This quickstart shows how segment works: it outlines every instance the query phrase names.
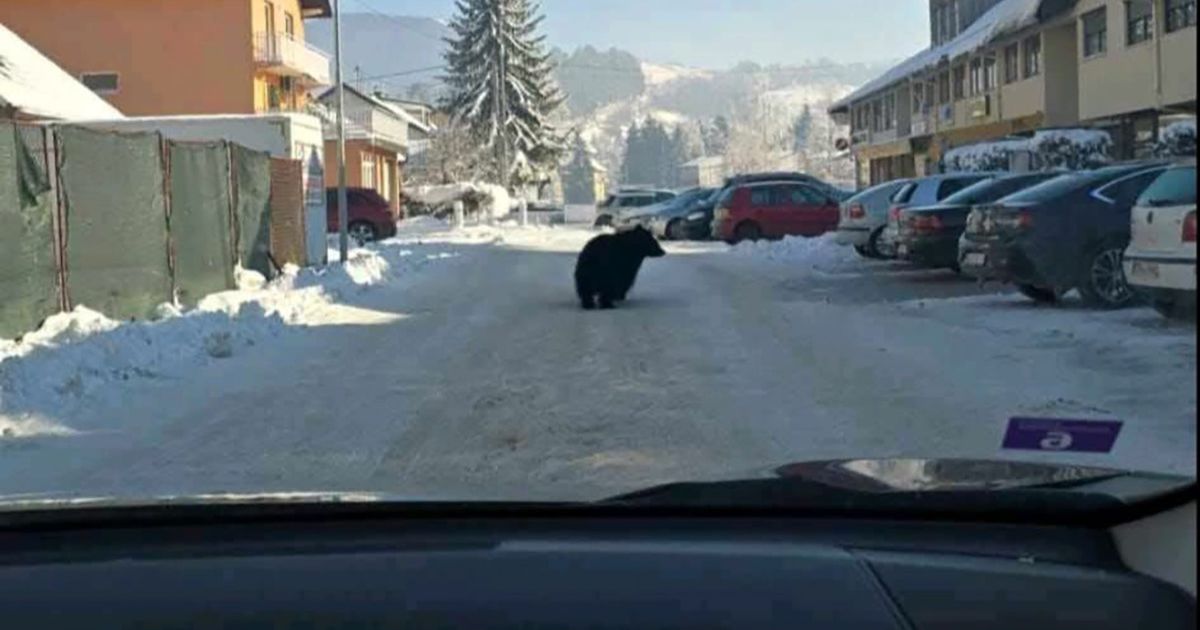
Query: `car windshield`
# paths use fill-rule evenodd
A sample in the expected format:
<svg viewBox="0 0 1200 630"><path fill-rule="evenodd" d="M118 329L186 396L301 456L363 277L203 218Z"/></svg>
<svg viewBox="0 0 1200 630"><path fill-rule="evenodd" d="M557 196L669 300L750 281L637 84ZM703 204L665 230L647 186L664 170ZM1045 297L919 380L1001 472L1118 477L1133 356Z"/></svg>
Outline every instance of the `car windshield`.
<svg viewBox="0 0 1200 630"><path fill-rule="evenodd" d="M588 503L673 483L790 478L780 470L837 460L920 488L947 461L1046 465L1049 478L1076 469L1196 476L1195 181L1194 1L885 0L244 0L198 1L0 0L0 510L149 502L354 501ZM1017 485L999 466L964 464L973 489L1001 493Z"/></svg>
<svg viewBox="0 0 1200 630"><path fill-rule="evenodd" d="M979 182L948 197L940 203L946 205L971 205L995 201L1028 187L1047 180L1050 176L1042 175L1007 177Z"/></svg>

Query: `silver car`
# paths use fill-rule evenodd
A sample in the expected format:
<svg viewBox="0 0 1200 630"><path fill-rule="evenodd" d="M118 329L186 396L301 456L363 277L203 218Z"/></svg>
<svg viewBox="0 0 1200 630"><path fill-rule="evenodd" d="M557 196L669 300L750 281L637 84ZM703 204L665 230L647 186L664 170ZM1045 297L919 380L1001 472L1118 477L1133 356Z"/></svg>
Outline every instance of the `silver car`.
<svg viewBox="0 0 1200 630"><path fill-rule="evenodd" d="M887 224L887 215L892 196L902 187L910 182L910 179L901 179L873 186L852 196L841 204L840 217L836 240L840 244L853 246L860 255L869 258L879 258L878 242Z"/></svg>

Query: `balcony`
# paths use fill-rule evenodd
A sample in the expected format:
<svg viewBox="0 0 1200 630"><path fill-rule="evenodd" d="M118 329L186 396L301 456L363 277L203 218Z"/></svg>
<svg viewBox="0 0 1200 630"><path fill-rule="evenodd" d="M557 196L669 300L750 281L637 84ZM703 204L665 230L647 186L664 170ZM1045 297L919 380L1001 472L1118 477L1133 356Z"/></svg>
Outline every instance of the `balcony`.
<svg viewBox="0 0 1200 630"><path fill-rule="evenodd" d="M284 33L261 32L256 34L254 44L254 59L260 69L283 76L292 77L307 85L330 85L330 59L326 54Z"/></svg>

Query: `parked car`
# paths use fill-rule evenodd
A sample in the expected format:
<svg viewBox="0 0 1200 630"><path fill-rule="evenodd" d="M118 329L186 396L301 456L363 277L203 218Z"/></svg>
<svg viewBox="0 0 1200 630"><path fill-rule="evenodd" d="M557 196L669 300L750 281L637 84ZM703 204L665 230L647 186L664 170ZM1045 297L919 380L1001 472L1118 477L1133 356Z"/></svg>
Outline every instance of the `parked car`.
<svg viewBox="0 0 1200 630"><path fill-rule="evenodd" d="M689 204L676 206L669 211L658 214L651 223L651 231L661 238L669 240L708 240L712 238L711 227L715 205L722 193L721 189L709 189L709 193Z"/></svg>
<svg viewBox="0 0 1200 630"><path fill-rule="evenodd" d="M970 211L978 204L990 203L1058 176L1056 173L1027 173L1002 176L981 181L958 192L931 206L910 207L900 212L896 252L897 258L934 268L948 268L958 272L958 245Z"/></svg>
<svg viewBox="0 0 1200 630"><path fill-rule="evenodd" d="M896 246L899 233L899 216L903 210L910 207L929 206L937 203L960 191L981 181L994 178L997 174L989 173L953 173L934 175L912 180L897 191L890 201L887 224L881 237L877 239L877 253L886 258L894 258L896 254Z"/></svg>
<svg viewBox="0 0 1200 630"><path fill-rule="evenodd" d="M654 218L662 213L677 212L679 207L688 207L697 200L702 200L713 193L713 188L692 188L682 192L673 198L640 208L635 208L623 214L617 224L618 228L628 228L639 226L649 229Z"/></svg>
<svg viewBox="0 0 1200 630"><path fill-rule="evenodd" d="M990 204L979 206L970 213L959 247L959 262L964 273L985 280L999 280L1016 284L1021 293L1036 301L1052 302L1071 289L1077 287L1087 304L1115 309L1130 304L1135 296L1125 279L1122 261L1130 236L1131 208L1140 195L1166 168L1167 164L1145 162L1108 167L1097 170L1063 175Z"/></svg>
<svg viewBox="0 0 1200 630"><path fill-rule="evenodd" d="M1197 250L1196 181L1196 164L1193 159L1164 171L1143 193L1132 210L1130 246L1125 250L1124 265L1125 275L1129 283L1146 294L1154 308L1169 317L1192 319L1196 318Z"/></svg>
<svg viewBox="0 0 1200 630"><path fill-rule="evenodd" d="M712 223L713 237L732 243L765 238L778 238L788 235L817 236L836 229L838 220L838 201L823 190L811 185L797 181L763 182L736 185L724 191L717 202Z"/></svg>
<svg viewBox="0 0 1200 630"><path fill-rule="evenodd" d="M753 183L795 181L813 186L824 192L829 196L839 201L843 201L853 195L853 192L832 185L814 176L798 172L786 171L782 172L768 172L737 175L726 179L721 190L727 190L732 187L740 185Z"/></svg>
<svg viewBox="0 0 1200 630"><path fill-rule="evenodd" d="M692 188L682 193L673 200L645 208L634 213L633 220L652 232L660 239L685 240L696 237L707 238L709 226L703 225L703 235L686 229L688 216L707 207L710 212L715 200L716 188Z"/></svg>
<svg viewBox="0 0 1200 630"><path fill-rule="evenodd" d="M666 190L633 188L624 188L615 193L610 195L598 205L595 226L602 227L615 225L623 214L635 209L670 200L677 196L675 192Z"/></svg>
<svg viewBox="0 0 1200 630"><path fill-rule="evenodd" d="M837 239L837 243L853 246L860 255L869 258L877 258L882 257L878 249L879 241L887 224L887 215L892 198L899 189L910 182L910 179L901 179L873 186L854 195L841 203Z"/></svg>
<svg viewBox="0 0 1200 630"><path fill-rule="evenodd" d="M351 238L361 244L395 236L397 231L396 223L399 218L398 213L393 211L389 202L374 190L365 188L347 188L348 210L348 232ZM328 188L326 192L327 198L327 233L339 233L340 226L338 218L338 188Z"/></svg>

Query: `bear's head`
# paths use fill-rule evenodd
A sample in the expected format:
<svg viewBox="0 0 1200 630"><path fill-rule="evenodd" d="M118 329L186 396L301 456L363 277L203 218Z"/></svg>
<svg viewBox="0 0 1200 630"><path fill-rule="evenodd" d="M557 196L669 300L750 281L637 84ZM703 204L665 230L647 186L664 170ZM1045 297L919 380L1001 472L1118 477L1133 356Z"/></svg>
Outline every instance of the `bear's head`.
<svg viewBox="0 0 1200 630"><path fill-rule="evenodd" d="M639 225L631 229L619 233L624 246L627 250L643 257L656 258L665 256L666 252L661 247L657 240L650 231Z"/></svg>

